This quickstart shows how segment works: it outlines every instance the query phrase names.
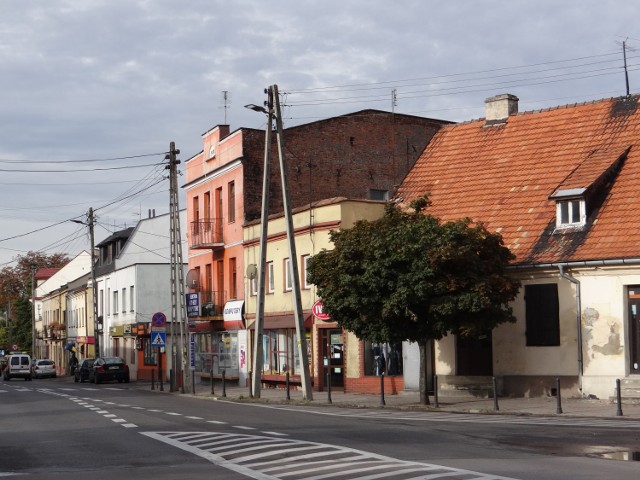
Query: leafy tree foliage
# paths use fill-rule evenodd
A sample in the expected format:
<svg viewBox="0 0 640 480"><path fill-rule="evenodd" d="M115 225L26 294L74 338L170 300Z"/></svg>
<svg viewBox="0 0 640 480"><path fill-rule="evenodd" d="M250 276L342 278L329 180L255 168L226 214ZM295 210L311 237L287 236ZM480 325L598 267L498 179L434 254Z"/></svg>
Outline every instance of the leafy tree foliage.
<svg viewBox="0 0 640 480"><path fill-rule="evenodd" d="M374 221L359 221L352 228L329 233L334 250L324 250L310 259L308 267L309 280L316 286L325 311L342 327L354 333L358 338L375 342L398 342L406 340L420 343L421 350L428 341L440 339L450 333L468 336L484 333L501 323L515 320L509 305L518 292L519 283L505 275L505 268L514 257L504 245L500 234L490 232L481 224L473 224L468 218L446 223L421 211L429 204L425 199L413 203L413 212L403 211L398 205L388 204L382 218Z"/></svg>
<svg viewBox="0 0 640 480"><path fill-rule="evenodd" d="M59 253L50 255L31 251L23 256L17 256L15 266L4 267L0 272L0 306L5 312L9 326L0 335L0 345L7 347L8 342L20 345L22 350L30 350L32 341L32 311L31 298L32 294L31 287L32 271L36 271L41 268L61 268L69 262L69 258L64 254Z"/></svg>

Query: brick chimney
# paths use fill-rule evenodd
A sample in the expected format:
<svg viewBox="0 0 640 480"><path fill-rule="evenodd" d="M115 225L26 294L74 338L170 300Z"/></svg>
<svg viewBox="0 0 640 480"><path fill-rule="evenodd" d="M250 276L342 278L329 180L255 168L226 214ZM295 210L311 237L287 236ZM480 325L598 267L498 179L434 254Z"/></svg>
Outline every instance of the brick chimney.
<svg viewBox="0 0 640 480"><path fill-rule="evenodd" d="M506 123L508 117L518 113L518 103L519 99L515 95L509 94L502 94L496 96L485 98L485 125L494 125Z"/></svg>

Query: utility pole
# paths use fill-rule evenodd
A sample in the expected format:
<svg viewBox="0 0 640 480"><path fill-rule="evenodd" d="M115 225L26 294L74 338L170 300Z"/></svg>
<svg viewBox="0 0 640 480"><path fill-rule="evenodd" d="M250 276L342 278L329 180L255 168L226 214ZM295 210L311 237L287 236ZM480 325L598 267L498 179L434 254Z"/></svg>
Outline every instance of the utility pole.
<svg viewBox="0 0 640 480"><path fill-rule="evenodd" d="M175 143L171 141L168 155L170 176L170 214L171 290L171 303L172 307L170 331L171 335L172 361L172 367L174 371L174 382L177 375L178 360L177 356L175 324L178 323L179 327L180 365L181 393L185 393L185 385L187 391L191 391L191 375L184 375L187 370L187 333L185 323L185 301L184 278L179 207L177 175L177 165L181 162L175 157L181 152L175 148ZM175 392L175 386L171 385L171 390Z"/></svg>
<svg viewBox="0 0 640 480"><path fill-rule="evenodd" d="M31 264L31 294L32 300L31 304L32 308L32 313L31 317L32 323L32 358L40 357L36 353L36 332L35 325L36 321L35 312L35 274L36 268L35 264Z"/></svg>
<svg viewBox="0 0 640 480"><path fill-rule="evenodd" d="M90 237L90 250L91 272L92 294L93 312L94 344L95 356L98 357L102 354L100 348L101 343L100 336L101 332L98 314L98 295L95 270L96 266L94 228L95 220L93 208L91 206L88 213L88 221Z"/></svg>
<svg viewBox="0 0 640 480"><path fill-rule="evenodd" d="M265 284L266 278L266 261L270 188L270 160L273 114L273 98L271 89L266 90L268 98L266 103L268 120L265 130L264 162L263 169L263 184L261 217L260 258L258 269L258 290L254 339L251 394L256 398L260 398L261 392L261 378L264 360L263 343L264 312L266 288Z"/></svg>
<svg viewBox="0 0 640 480"><path fill-rule="evenodd" d="M83 225L88 226L90 238L90 251L91 273L92 299L93 307L94 351L94 356L99 357L101 353L100 346L101 342L100 337L101 332L98 314L98 297L95 267L96 269L95 244L94 230L95 220L94 211L91 206L87 214L87 221L83 222L79 220L70 220L74 223L77 223Z"/></svg>
<svg viewBox="0 0 640 480"><path fill-rule="evenodd" d="M276 132L284 212L285 214L290 263L290 272L292 280L292 290L298 353L301 365L301 381L304 399L312 401L312 392L309 368L308 352L300 294L300 282L291 208L289 199L288 176L285 155L285 149L282 118L277 85L273 85L268 88L267 109L260 108L256 110L267 113L268 119L265 136L265 150L261 223L260 256L260 266L258 272L258 302L256 314L253 383L253 396L260 397L260 391L263 357L262 331L264 320L264 304L265 294L267 233L269 193L271 132L273 119L276 119ZM247 106L255 110L254 106Z"/></svg>

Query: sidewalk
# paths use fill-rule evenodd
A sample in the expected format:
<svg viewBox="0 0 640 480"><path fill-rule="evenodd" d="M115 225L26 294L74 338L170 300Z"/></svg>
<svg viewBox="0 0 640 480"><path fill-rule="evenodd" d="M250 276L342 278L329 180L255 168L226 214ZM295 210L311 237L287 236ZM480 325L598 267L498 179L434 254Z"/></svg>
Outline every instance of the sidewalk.
<svg viewBox="0 0 640 480"><path fill-rule="evenodd" d="M421 405L418 392L401 392L395 395L385 394L383 406L381 395L346 393L340 390L332 390L330 404L327 392L312 391L313 400L309 401L304 399L301 390L290 389L290 400L287 400L286 388L263 388L259 399L250 397L248 388L227 383L224 390L221 382L215 382L213 396L210 383L201 383L196 380L195 393L196 397L223 399L231 401L322 406L331 407L367 408L378 409L385 408L413 411L452 412L460 413L497 414L606 418L622 420L629 419L640 420L640 404L621 404L622 416L617 415L619 406L607 400L572 398L561 398L560 406L556 397L518 398L498 398L496 403L492 398L467 398L439 397L436 408L433 395L429 397L430 405ZM138 388L152 389L150 382L134 382ZM163 392L169 392L169 384L163 384ZM155 391L160 391L159 385L155 384ZM193 392L186 391L183 393L193 395ZM557 413L559 405L562 413ZM497 402L498 410L494 410Z"/></svg>

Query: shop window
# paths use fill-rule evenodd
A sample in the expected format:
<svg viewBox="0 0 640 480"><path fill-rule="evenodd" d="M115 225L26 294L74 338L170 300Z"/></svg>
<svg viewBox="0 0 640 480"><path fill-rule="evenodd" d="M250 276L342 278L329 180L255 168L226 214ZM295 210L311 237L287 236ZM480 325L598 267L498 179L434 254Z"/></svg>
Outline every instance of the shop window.
<svg viewBox="0 0 640 480"><path fill-rule="evenodd" d="M393 344L387 343L376 343L364 341L364 374L370 376L374 375L378 376L382 374L393 376L394 375L403 375L402 348L402 343L397 343Z"/></svg>
<svg viewBox="0 0 640 480"><path fill-rule="evenodd" d="M299 356L296 348L297 342L297 337L294 329L273 329L263 331L263 372L267 374L284 374L288 371L291 374L299 372L300 368Z"/></svg>
<svg viewBox="0 0 640 480"><path fill-rule="evenodd" d="M559 303L557 285L556 283L549 284L525 285L526 340L526 346L560 346Z"/></svg>

